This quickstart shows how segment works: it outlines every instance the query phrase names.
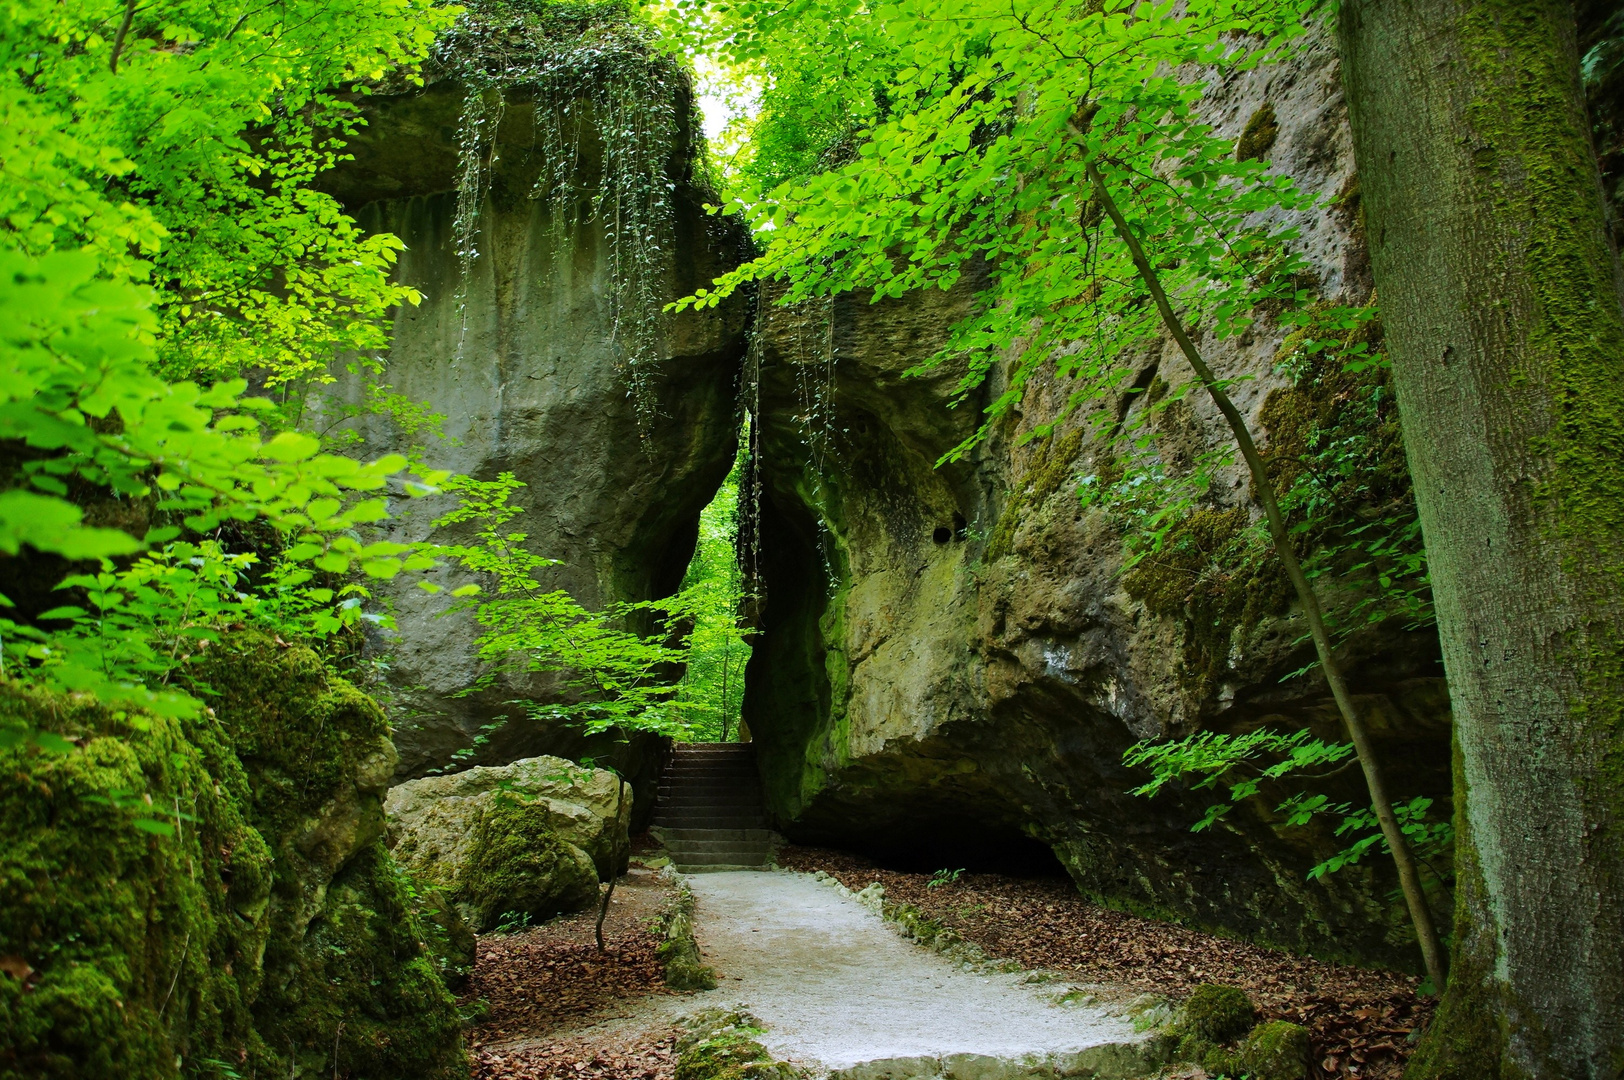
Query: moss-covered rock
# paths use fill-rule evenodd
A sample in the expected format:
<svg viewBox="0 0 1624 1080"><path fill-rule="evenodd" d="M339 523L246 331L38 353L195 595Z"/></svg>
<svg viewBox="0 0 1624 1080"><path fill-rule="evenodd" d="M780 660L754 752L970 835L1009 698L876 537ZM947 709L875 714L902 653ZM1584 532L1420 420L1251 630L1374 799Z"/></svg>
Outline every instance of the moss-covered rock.
<svg viewBox="0 0 1624 1080"><path fill-rule="evenodd" d="M599 895L597 870L587 853L557 836L549 826L545 812L536 806L513 798L497 798L484 806L475 822L467 862L454 894L478 930L492 930L510 913L541 921L564 912L583 910L592 905Z"/></svg>
<svg viewBox="0 0 1624 1080"><path fill-rule="evenodd" d="M468 965L472 939L443 917L430 933L436 902L397 868L381 844L381 796L393 763L382 713L368 697L337 676L310 650L246 631L209 650L189 674L214 708L185 721L106 709L0 682L0 727L37 729L68 737L77 749L57 755L26 744L0 752L0 958L0 1078L123 1076L135 1078L345 1075L355 1080L464 1075L459 1016L444 981Z"/></svg>
<svg viewBox="0 0 1624 1080"><path fill-rule="evenodd" d="M312 651L260 632L244 631L211 648L191 672L196 688L207 693L247 775L248 816L274 854L264 986L253 1006L254 1020L280 1070L330 1071L337 1062L356 1080L407 1075L428 1078L456 1076L465 1068L457 1009L440 972L469 963L450 948L443 957L427 945L430 903L403 875L383 846L383 801L396 761L387 721L377 702L337 675Z"/></svg>
<svg viewBox="0 0 1624 1080"><path fill-rule="evenodd" d="M678 1059L675 1072L676 1080L791 1080L800 1074L793 1066L776 1060L755 1037L763 1032L758 1021L747 1013L710 1010L690 1018L688 1033L677 1042Z"/></svg>
<svg viewBox="0 0 1624 1080"><path fill-rule="evenodd" d="M1256 1008L1245 992L1235 987L1202 983L1185 1003L1182 1029L1207 1042L1222 1044L1232 1042L1244 1035L1252 1028L1257 1019Z"/></svg>
<svg viewBox="0 0 1624 1080"><path fill-rule="evenodd" d="M463 873L476 821L486 805L498 798L518 799L532 805L552 832L590 855L602 881L625 872L630 848L628 837L633 799L629 788L623 791L618 776L606 769L587 768L566 759L544 756L518 760L499 767L477 767L446 775L411 780L390 788L384 801L393 855L420 879L452 889Z"/></svg>
<svg viewBox="0 0 1624 1080"><path fill-rule="evenodd" d="M108 1076L151 1078L218 1075L209 1061L239 1063L263 1052L248 1010L261 981L260 959L267 939L266 902L272 878L268 847L244 818L245 779L215 720L185 721L108 711L88 702L0 684L0 723L65 735L79 747L61 755L25 745L0 753L0 949L9 973L0 976L0 1076L7 1080Z"/></svg>
<svg viewBox="0 0 1624 1080"><path fill-rule="evenodd" d="M1310 1034L1306 1028L1288 1021L1274 1020L1259 1024L1249 1033L1238 1054L1241 1066L1255 1080L1303 1080L1309 1069Z"/></svg>
<svg viewBox="0 0 1624 1080"><path fill-rule="evenodd" d="M672 989L688 991L714 989L717 985L714 971L703 963L693 932L695 899L690 889L684 884L679 888L677 897L662 917L664 939L656 950L664 966L664 982Z"/></svg>
<svg viewBox="0 0 1624 1080"><path fill-rule="evenodd" d="M1274 106L1266 101L1249 119L1236 145L1236 157L1238 161L1263 160L1277 140L1280 129Z"/></svg>
<svg viewBox="0 0 1624 1080"><path fill-rule="evenodd" d="M336 1068L340 1075L388 1080L399 1077L452 1080L467 1074L460 1037L461 1017L441 975L439 959L425 944L425 934L404 878L380 842L374 841L346 866L328 888L326 901L297 950L291 950L278 972L279 984L268 988L256 1011L259 1031L269 1044L288 1053L282 1068L296 1066L320 1075Z"/></svg>

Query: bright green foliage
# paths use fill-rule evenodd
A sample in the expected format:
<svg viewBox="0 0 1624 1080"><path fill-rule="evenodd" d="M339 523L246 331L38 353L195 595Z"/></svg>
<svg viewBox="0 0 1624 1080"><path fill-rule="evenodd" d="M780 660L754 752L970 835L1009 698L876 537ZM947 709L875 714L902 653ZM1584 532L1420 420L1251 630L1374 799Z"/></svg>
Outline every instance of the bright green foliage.
<svg viewBox="0 0 1624 1080"><path fill-rule="evenodd" d="M714 499L701 514L698 543L678 596L661 603L673 620L691 620L692 628L686 640L686 666L673 706L693 738L702 741L726 741L739 731L745 668L751 654L750 629L740 625L740 608L745 599L745 587L737 556L740 475L745 464L746 440L733 467Z"/></svg>
<svg viewBox="0 0 1624 1080"><path fill-rule="evenodd" d="M783 9L767 3L728 4L729 43L742 62L818 63L817 55L788 42L863 34L884 46L825 56L830 79L854 63L871 63L876 78L887 71L888 108L858 137L855 156L837 168L782 185L746 207L766 249L763 255L682 304L711 305L747 281L770 278L786 282L783 303L867 287L876 299L927 286L948 288L974 263L984 263L991 278L976 315L958 327L942 355L969 359L968 390L1015 345L1018 357L994 413L1017 403L1031 374L1052 360L1060 373L1079 379L1072 406L1100 399L1119 385L1129 347L1161 334L1155 312L1141 302L1137 277L1088 194L1087 166L1097 166L1160 263L1190 322L1226 336L1246 329L1259 302L1300 300L1294 275L1301 259L1282 248L1292 230L1256 226L1249 214L1308 205L1287 178L1269 175L1260 161L1235 161L1233 142L1215 137L1194 113L1204 84L1186 78L1189 64L1221 76L1255 67L1300 31L1297 3L1212 0L1181 5L1098 1L944 4L915 0L864 9L830 0ZM1087 342L1082 350L1055 351L1071 342Z"/></svg>
<svg viewBox="0 0 1624 1080"><path fill-rule="evenodd" d="M165 715L195 715L201 699L172 684L175 674L210 644L220 641L224 626L254 623L290 636L324 637L369 618L360 608L368 590L355 582L335 588L307 585L311 572L282 559L251 585L249 578L259 559L254 553L228 554L216 540L195 543L175 541L128 564L122 570L70 575L57 586L83 602L59 605L36 616L48 629L0 618L0 632L5 638L4 661L12 672L25 671L28 681L69 691L91 693L105 703L130 706ZM430 561L421 554L405 561L414 568Z"/></svg>
<svg viewBox="0 0 1624 1080"><path fill-rule="evenodd" d="M345 507L345 491L375 490L404 463L393 459L370 466L327 454L308 436L261 431L274 402L242 396L250 372L272 387L312 379L337 351L383 345L382 314L413 295L387 281L396 240L364 237L330 197L312 190L315 173L335 160L337 140L355 122L356 108L333 91L342 84L376 78L421 56L445 15L403 0L383 4L310 2L264 7L179 1L141 5L85 0L43 6L14 0L0 7L0 153L6 183L0 185L0 312L0 435L31 450L0 496L0 552L16 554L22 544L75 558L125 553L141 547L136 538L84 527L67 487L80 481L123 497L151 497L154 512L195 529L262 515L321 540L383 513L377 500ZM174 536L166 523L149 541Z"/></svg>
<svg viewBox="0 0 1624 1080"><path fill-rule="evenodd" d="M1287 734L1262 729L1238 736L1202 731L1181 740L1137 743L1124 753L1124 764L1151 769L1154 778L1130 793L1151 798L1168 785L1195 778L1191 790L1214 789L1221 783L1228 787L1230 802L1211 805L1191 831L1207 829L1245 800L1259 794L1265 783L1300 777L1309 770L1350 762L1355 752L1351 744L1324 742L1301 730ZM1305 826L1321 814L1341 819L1334 832L1347 846L1308 871L1312 879L1356 863L1371 850L1389 850L1371 808L1332 800L1324 794L1298 792L1274 807L1287 826ZM1442 880L1444 876L1431 861L1449 850L1454 836L1450 821L1428 821L1431 798L1418 797L1392 804L1404 834L1418 858Z"/></svg>
<svg viewBox="0 0 1624 1080"><path fill-rule="evenodd" d="M526 533L505 531L506 525L523 510L509 505L510 495L524 484L508 472L491 482L456 476L445 485L461 497L461 505L435 522L438 527L467 524L478 530L474 544L445 545L437 549L470 571L491 576L490 589L470 584L452 592L459 599L449 610L468 610L484 628L478 640L478 656L487 665L468 693L483 689L508 672L560 672L576 701L550 704L525 703L533 719L575 723L589 734L616 728L681 734L682 722L670 703L675 688L661 676L664 669L682 659L681 651L614 625L618 621L656 606L649 603L615 605L600 613L588 612L564 590L546 590L535 575L558 562L530 552Z"/></svg>

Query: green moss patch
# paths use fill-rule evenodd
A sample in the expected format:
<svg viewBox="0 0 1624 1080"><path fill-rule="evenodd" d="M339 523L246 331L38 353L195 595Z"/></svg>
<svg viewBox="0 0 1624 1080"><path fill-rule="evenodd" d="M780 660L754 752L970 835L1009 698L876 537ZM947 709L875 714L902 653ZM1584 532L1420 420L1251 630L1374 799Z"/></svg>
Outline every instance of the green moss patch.
<svg viewBox="0 0 1624 1080"><path fill-rule="evenodd" d="M685 883L679 889L676 899L662 917L664 939L656 950L664 966L664 982L672 989L688 991L714 989L717 984L714 971L703 963L693 932L695 898Z"/></svg>
<svg viewBox="0 0 1624 1080"><path fill-rule="evenodd" d="M1273 104L1265 102L1249 119L1236 145L1236 160L1241 161L1264 159L1277 140L1280 129Z"/></svg>
<svg viewBox="0 0 1624 1080"><path fill-rule="evenodd" d="M2 683L0 707L6 718L78 741L78 750L59 755L24 746L0 754L0 950L14 973L0 976L0 1078L213 1076L205 1060L241 1061L262 1051L247 1008L260 984L270 860L266 845L241 814L242 779L212 718L185 722L145 716L138 731L99 707Z"/></svg>
<svg viewBox="0 0 1624 1080"><path fill-rule="evenodd" d="M584 910L595 902L599 895L597 872L589 855L560 838L548 826L543 811L518 799L497 797L489 802L476 819L469 856L455 893L457 901L467 905L477 930L492 930L511 914L541 921L564 912Z"/></svg>
<svg viewBox="0 0 1624 1080"><path fill-rule="evenodd" d="M746 1013L713 1010L699 1014L689 1021L690 1031L677 1042L678 1059L675 1074L676 1080L792 1080L800 1075L799 1071L787 1063L777 1061L755 1037L763 1032L758 1022Z"/></svg>
<svg viewBox="0 0 1624 1080"><path fill-rule="evenodd" d="M213 709L194 721L130 715L0 682L0 720L68 737L78 748L58 755L28 745L0 752L0 953L10 974L0 974L0 1079L121 1076L136 1078L343 1075L355 1080L465 1076L458 1012L444 980L469 962L471 939L448 920L434 921L435 899L404 876L381 845L381 794L395 761L381 710L307 649L243 632L212 648L190 672Z"/></svg>
<svg viewBox="0 0 1624 1080"><path fill-rule="evenodd" d="M1214 1043L1229 1043L1246 1034L1256 1021L1257 1015L1255 1006L1243 990L1235 987L1213 984L1201 984L1184 1005L1185 1015L1181 1027L1198 1038Z"/></svg>

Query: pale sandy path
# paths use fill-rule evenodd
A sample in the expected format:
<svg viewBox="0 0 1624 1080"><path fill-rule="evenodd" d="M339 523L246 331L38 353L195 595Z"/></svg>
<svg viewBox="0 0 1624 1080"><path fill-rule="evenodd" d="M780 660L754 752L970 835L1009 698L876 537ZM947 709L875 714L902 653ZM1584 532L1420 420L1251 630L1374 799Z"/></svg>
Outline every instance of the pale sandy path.
<svg viewBox="0 0 1624 1080"><path fill-rule="evenodd" d="M767 1030L761 1041L779 1057L834 1069L876 1060L973 1054L1006 1059L1073 1052L1108 1043L1131 1043L1138 1039L1128 1021L1092 1005L1054 1003L1053 992L1021 982L1021 974L983 974L905 940L850 895L806 875L777 871L700 874L688 878L697 899L696 940L721 980L717 991L688 1000L745 1009L760 1019Z"/></svg>

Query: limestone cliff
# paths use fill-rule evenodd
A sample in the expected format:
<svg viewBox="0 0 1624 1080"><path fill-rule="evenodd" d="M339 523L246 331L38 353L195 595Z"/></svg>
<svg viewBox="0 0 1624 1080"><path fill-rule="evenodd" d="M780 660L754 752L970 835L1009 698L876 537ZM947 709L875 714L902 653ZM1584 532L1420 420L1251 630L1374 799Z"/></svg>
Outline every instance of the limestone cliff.
<svg viewBox="0 0 1624 1080"><path fill-rule="evenodd" d="M859 296L798 310L763 310L753 409L760 418L762 633L747 681L746 711L778 823L793 836L931 861L1050 846L1083 891L1112 902L1297 947L1415 965L1386 867L1373 860L1311 883L1305 872L1335 846L1330 836L1290 829L1251 806L1209 832L1191 833L1212 793L1129 797L1144 777L1121 766L1123 749L1140 739L1276 725L1342 737L1325 685L1313 674L1283 678L1312 659L1288 595L1267 578L1222 582L1228 608L1196 597L1158 604L1123 574L1123 536L1109 515L1078 500L1079 483L1114 467L1082 415L1064 419L1048 438L1029 438L1061 413L1069 387L1040 381L965 462L933 467L982 420L978 399L953 407L958 371L906 379L904 371L929 359L970 300L964 287L872 306ZM1370 288L1335 52L1321 41L1291 61L1215 88L1206 104L1220 132L1237 137L1327 201L1301 224L1319 296L1363 300ZM1402 792L1448 799L1448 704L1433 633L1382 626L1348 641L1358 691ZM1265 316L1248 337L1205 346L1220 375L1248 378L1232 391L1256 428L1281 439L1298 392L1273 366L1287 330ZM1170 472L1229 439L1209 402L1193 394L1153 420L1155 451ZM1132 421L1161 390L1191 377L1171 343L1132 359L1138 391L1103 406ZM1211 514L1231 524L1256 515L1242 471L1222 469ZM1363 797L1354 773L1341 797Z"/></svg>
<svg viewBox="0 0 1624 1080"><path fill-rule="evenodd" d="M728 470L735 446L734 390L745 325L743 305L667 318L659 309L737 262L745 242L735 223L706 214L691 91L684 73L613 8L582 16L569 11L472 19L444 41L424 90L367 100L367 123L329 184L364 225L402 238L399 278L423 292L422 304L401 310L377 380L445 417L442 439L425 440L426 464L488 479L509 470L527 485L513 502L525 510L513 528L529 533L532 550L561 561L550 580L590 609L674 592L694 548L699 513ZM443 765L499 716L520 715L512 699L559 697L544 678L504 683L477 697L459 696L476 674L474 628L464 616L440 617L448 601L401 582L378 589L392 605L398 630L378 634L373 646L387 659L403 778ZM587 749L572 734L518 721L496 731L469 763L502 763L547 752L577 757ZM429 525L449 504L439 497L397 501L388 528L391 539L458 539ZM355 424L363 455L408 448L421 439L396 419L375 415ZM365 397L362 379L345 384L350 404ZM437 579L450 588L468 580L449 570Z"/></svg>
<svg viewBox="0 0 1624 1080"><path fill-rule="evenodd" d="M1031 439L1061 413L1069 388L1040 380L965 461L936 467L981 422L978 399L953 407L959 373L904 375L933 354L968 307L973 286L874 305L857 295L795 311L762 305L748 359L743 306L665 317L658 306L695 289L743 254L739 234L702 210L690 90L681 74L623 27L504 25L462 42L421 91L370 100L369 121L333 186L366 223L405 239L399 274L426 294L422 306L401 312L381 379L446 416L447 441L426 444L427 462L487 477L509 469L525 482L523 528L536 550L563 561L554 579L589 607L673 590L692 549L696 517L727 469L739 404L754 416L757 506L751 570L766 590L745 702L775 820L792 835L950 862L975 851L1056 853L1084 891L1106 900L1293 946L1410 964L1404 919L1379 859L1311 883L1305 871L1339 844L1323 832L1287 829L1251 805L1203 834L1188 829L1211 800L1202 792L1133 799L1121 752L1138 739L1272 724L1340 736L1333 707L1308 662L1299 619L1265 565L1223 581L1200 577L1200 590L1124 570L1121 522L1078 501L1079 483L1115 469L1082 413ZM1300 224L1318 296L1362 300L1371 289L1334 52L1313 41L1291 60L1213 89L1212 122L1326 200ZM399 628L374 643L388 658L404 777L442 765L515 699L557 696L543 679L459 698L475 672L470 624L435 617L445 602L404 585L387 588ZM1402 793L1434 796L1447 813L1448 706L1432 632L1391 622L1348 639L1356 682ZM1207 345L1257 429L1284 448L1337 408L1330 379L1316 397L1274 370L1288 329L1266 314L1246 338ZM660 167L662 239L631 263L605 208L628 176L626 131ZM1175 474L1228 439L1206 401L1195 394L1161 409L1149 426L1162 465ZM1211 503L1181 525L1191 542L1233 537L1256 512L1241 472L1223 468ZM1131 357L1137 391L1103 406L1128 423L1189 374L1173 349ZM496 733L474 760L491 763L585 749L567 733L514 724ZM373 418L357 427L368 452L412 446L406 428ZM400 502L392 535L420 539L441 504ZM1338 798L1362 799L1355 773L1331 781Z"/></svg>

